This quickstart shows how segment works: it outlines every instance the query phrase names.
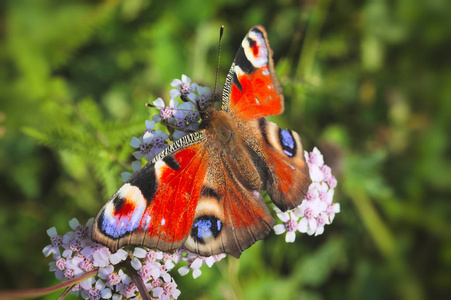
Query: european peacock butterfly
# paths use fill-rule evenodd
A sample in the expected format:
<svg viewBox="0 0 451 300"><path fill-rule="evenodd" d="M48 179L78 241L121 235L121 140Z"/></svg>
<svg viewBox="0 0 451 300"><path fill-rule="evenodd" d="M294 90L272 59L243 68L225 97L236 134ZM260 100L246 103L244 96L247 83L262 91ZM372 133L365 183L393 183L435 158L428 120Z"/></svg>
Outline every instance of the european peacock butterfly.
<svg viewBox="0 0 451 300"><path fill-rule="evenodd" d="M273 65L272 52L263 26L253 26L243 40L226 79L223 91L221 109L217 110L211 105L205 108L199 131L191 133L176 141L160 153L135 174L110 198L97 215L93 225L92 239L109 247L112 252L125 245L140 245L165 251L183 247L192 252L207 256L222 253L228 253L236 257L257 241L266 237L275 223L259 191L265 190L275 205L283 211L294 208L300 204L311 182L300 137L295 131L281 129L275 124L266 120L265 116L282 114L284 107L283 95Z"/></svg>

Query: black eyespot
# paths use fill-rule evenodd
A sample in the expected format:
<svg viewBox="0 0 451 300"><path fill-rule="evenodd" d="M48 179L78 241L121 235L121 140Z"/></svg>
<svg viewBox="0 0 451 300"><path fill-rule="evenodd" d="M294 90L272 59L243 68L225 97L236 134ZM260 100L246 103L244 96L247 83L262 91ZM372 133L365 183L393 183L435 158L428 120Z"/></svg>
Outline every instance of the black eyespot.
<svg viewBox="0 0 451 300"><path fill-rule="evenodd" d="M250 47L253 48L255 46L256 42L255 40L248 37L247 39Z"/></svg>
<svg viewBox="0 0 451 300"><path fill-rule="evenodd" d="M198 218L194 221L193 226L191 231L191 235L193 239L202 244L205 244L209 239L213 238L217 238L221 231L222 227L222 223L219 219L214 216L202 216Z"/></svg>
<svg viewBox="0 0 451 300"><path fill-rule="evenodd" d="M123 198L118 195L117 195L113 201L113 203L115 211L119 211L125 203L125 199Z"/></svg>

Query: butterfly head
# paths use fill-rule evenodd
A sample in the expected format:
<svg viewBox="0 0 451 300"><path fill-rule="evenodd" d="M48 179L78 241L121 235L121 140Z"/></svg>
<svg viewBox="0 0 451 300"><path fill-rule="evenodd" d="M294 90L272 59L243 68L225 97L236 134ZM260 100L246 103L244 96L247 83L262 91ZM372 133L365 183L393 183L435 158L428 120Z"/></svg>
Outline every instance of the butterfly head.
<svg viewBox="0 0 451 300"><path fill-rule="evenodd" d="M202 99L197 99L196 102L196 107L200 115L202 121L203 127L201 124L201 128L204 128L206 123L210 123L212 117L217 110L217 109L214 104L219 103L219 102L221 98L220 94L216 93L212 93L210 97L202 101Z"/></svg>

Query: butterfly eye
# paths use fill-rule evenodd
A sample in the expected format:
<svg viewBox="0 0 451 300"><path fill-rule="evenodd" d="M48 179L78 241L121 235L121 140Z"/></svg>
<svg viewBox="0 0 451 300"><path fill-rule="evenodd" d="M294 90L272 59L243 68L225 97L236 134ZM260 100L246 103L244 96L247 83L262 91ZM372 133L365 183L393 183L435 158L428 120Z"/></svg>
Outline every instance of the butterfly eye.
<svg viewBox="0 0 451 300"><path fill-rule="evenodd" d="M204 245L209 239L213 238L217 238L221 231L222 227L222 223L219 219L214 216L201 216L194 221L191 233L192 238Z"/></svg>

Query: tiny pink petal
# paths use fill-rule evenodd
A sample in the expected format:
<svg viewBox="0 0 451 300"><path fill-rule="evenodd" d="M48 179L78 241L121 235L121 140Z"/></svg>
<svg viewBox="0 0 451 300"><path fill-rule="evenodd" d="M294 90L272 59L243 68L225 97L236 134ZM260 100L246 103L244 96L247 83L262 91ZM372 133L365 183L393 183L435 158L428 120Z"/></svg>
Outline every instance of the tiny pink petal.
<svg viewBox="0 0 451 300"><path fill-rule="evenodd" d="M164 108L165 107L165 103L164 102L161 98L157 98L154 102L153 100L153 105L160 110Z"/></svg>
<svg viewBox="0 0 451 300"><path fill-rule="evenodd" d="M198 278L202 273L200 269L195 269L197 270L193 270L192 274L194 279Z"/></svg>
<svg viewBox="0 0 451 300"><path fill-rule="evenodd" d="M323 180L324 179L324 175L322 171L320 169L318 165L311 165L310 164L309 169L310 176L313 182L319 182Z"/></svg>
<svg viewBox="0 0 451 300"><path fill-rule="evenodd" d="M131 165L133 172L136 172L140 170L142 165L141 166L141 161L137 160L138 161L133 161L131 164Z"/></svg>
<svg viewBox="0 0 451 300"><path fill-rule="evenodd" d="M170 85L174 87L179 87L184 83L179 79L174 79L171 83Z"/></svg>
<svg viewBox="0 0 451 300"><path fill-rule="evenodd" d="M180 89L172 89L169 91L169 95L171 99L175 99L181 96L181 92Z"/></svg>
<svg viewBox="0 0 451 300"><path fill-rule="evenodd" d="M156 287L158 288L154 288L152 291L153 296L159 298L163 295L164 291L162 287Z"/></svg>
<svg viewBox="0 0 451 300"><path fill-rule="evenodd" d="M154 121L146 120L145 119L145 123L146 129L153 130L155 126L155 122Z"/></svg>
<svg viewBox="0 0 451 300"><path fill-rule="evenodd" d="M133 255L135 257L141 258L145 258L147 255L147 251L145 249L138 247L137 246L134 250Z"/></svg>
<svg viewBox="0 0 451 300"><path fill-rule="evenodd" d="M278 213L277 215L282 222L288 222L286 221L290 220L290 216L288 212L280 212L282 213Z"/></svg>
<svg viewBox="0 0 451 300"><path fill-rule="evenodd" d="M277 235L283 234L286 230L286 229L285 225L281 224L277 224L279 225L275 225L273 228L275 232L276 236Z"/></svg>
<svg viewBox="0 0 451 300"><path fill-rule="evenodd" d="M198 84L196 89L199 95L201 96L205 96L210 97L212 94L212 90L208 87L206 87L198 86Z"/></svg>
<svg viewBox="0 0 451 300"><path fill-rule="evenodd" d="M308 231L308 220L306 218L302 218L298 225L298 229L300 232L305 233Z"/></svg>
<svg viewBox="0 0 451 300"><path fill-rule="evenodd" d="M324 226L320 226L322 227L318 227L315 233L315 236L321 235L324 231Z"/></svg>
<svg viewBox="0 0 451 300"><path fill-rule="evenodd" d="M52 227L48 229L47 232L47 233L49 237L53 237L57 235L57 232L55 227Z"/></svg>
<svg viewBox="0 0 451 300"><path fill-rule="evenodd" d="M112 265L108 265L108 266L103 268L99 268L98 274L99 278L106 280L107 279L109 274L110 274L114 271L114 267Z"/></svg>
<svg viewBox="0 0 451 300"><path fill-rule="evenodd" d="M129 144L131 146L134 148L139 148L141 144L141 142L138 138L134 137L133 136Z"/></svg>
<svg viewBox="0 0 451 300"><path fill-rule="evenodd" d="M202 265L202 260L199 258L197 258L191 263L190 268L193 269L199 269Z"/></svg>
<svg viewBox="0 0 451 300"><path fill-rule="evenodd" d="M294 242L296 237L295 232L288 231L290 232L287 232L285 239L287 243L292 243Z"/></svg>
<svg viewBox="0 0 451 300"><path fill-rule="evenodd" d="M191 78L183 74L182 75L182 82L185 83L191 83Z"/></svg>
<svg viewBox="0 0 451 300"><path fill-rule="evenodd" d="M211 257L207 257L204 261L204 263L210 268L215 262L215 258L214 260L213 256L209 256Z"/></svg>
<svg viewBox="0 0 451 300"><path fill-rule="evenodd" d="M120 261L124 261L128 256L128 254L125 250L121 249L118 249L117 252L111 255L110 255L109 259L112 264L115 265L119 263Z"/></svg>
<svg viewBox="0 0 451 300"><path fill-rule="evenodd" d="M136 257L132 259L131 264L134 269L137 270L141 269L142 265L141 261Z"/></svg>
<svg viewBox="0 0 451 300"><path fill-rule="evenodd" d="M101 290L101 297L104 299L108 299L112 297L112 292L110 288L105 288Z"/></svg>
<svg viewBox="0 0 451 300"><path fill-rule="evenodd" d="M152 116L152 120L157 123L159 123L161 121L161 117L159 114L157 115Z"/></svg>
<svg viewBox="0 0 451 300"><path fill-rule="evenodd" d="M179 268L178 271L181 276L184 276L188 274L190 270L188 266L183 266Z"/></svg>
<svg viewBox="0 0 451 300"><path fill-rule="evenodd" d="M79 221L75 218L74 218L70 220L69 223L70 227L74 230L76 230L76 228L80 225Z"/></svg>
<svg viewBox="0 0 451 300"><path fill-rule="evenodd" d="M187 98L192 101L195 101L197 97L195 93L191 92L187 95Z"/></svg>
<svg viewBox="0 0 451 300"><path fill-rule="evenodd" d="M131 154L135 157L135 159L139 160L143 158L144 156L144 154L140 151L136 151Z"/></svg>
<svg viewBox="0 0 451 300"><path fill-rule="evenodd" d="M121 175L121 181L125 183L126 182L131 178L132 174L129 172L122 172Z"/></svg>

